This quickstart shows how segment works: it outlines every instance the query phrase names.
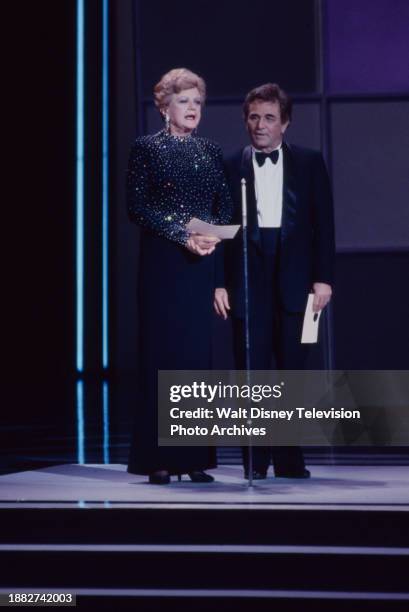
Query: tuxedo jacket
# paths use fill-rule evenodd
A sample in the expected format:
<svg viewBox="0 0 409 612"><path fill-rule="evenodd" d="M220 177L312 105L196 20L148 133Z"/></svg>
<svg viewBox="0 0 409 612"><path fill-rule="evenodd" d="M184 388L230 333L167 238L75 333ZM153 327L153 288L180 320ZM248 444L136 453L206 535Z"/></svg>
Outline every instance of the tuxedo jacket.
<svg viewBox="0 0 409 612"><path fill-rule="evenodd" d="M333 285L335 249L333 203L328 173L321 153L289 144L283 142L283 202L279 257L278 290L282 307L289 312L303 312L314 281ZM233 224L242 224L241 179L246 179L249 256L256 257L259 252L261 264L261 245L256 203L255 180L251 146L247 146L225 162L225 171L234 204ZM242 230L240 230L234 239L224 241L224 247L220 252L217 267L217 286L224 286L228 289L233 315L244 316L243 247ZM248 279L251 292L251 278Z"/></svg>

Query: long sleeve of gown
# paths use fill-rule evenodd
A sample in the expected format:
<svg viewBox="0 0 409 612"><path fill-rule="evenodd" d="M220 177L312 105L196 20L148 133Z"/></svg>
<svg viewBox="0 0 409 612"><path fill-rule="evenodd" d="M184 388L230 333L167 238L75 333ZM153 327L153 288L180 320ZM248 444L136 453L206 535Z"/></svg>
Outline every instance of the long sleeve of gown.
<svg viewBox="0 0 409 612"><path fill-rule="evenodd" d="M166 238L182 245L186 243L188 236L183 218L174 211L170 211L159 201L155 197L149 170L150 161L147 155L146 146L143 139L138 139L133 146L130 153L127 177L127 203L129 219L142 227L149 229Z"/></svg>

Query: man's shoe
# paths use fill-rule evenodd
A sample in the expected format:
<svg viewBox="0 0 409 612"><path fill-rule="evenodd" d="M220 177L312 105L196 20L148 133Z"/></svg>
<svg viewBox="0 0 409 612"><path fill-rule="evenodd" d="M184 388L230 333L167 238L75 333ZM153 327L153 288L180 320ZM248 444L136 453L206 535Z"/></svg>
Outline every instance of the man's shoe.
<svg viewBox="0 0 409 612"><path fill-rule="evenodd" d="M253 480L259 480L266 479L267 477L267 472L263 472L255 470L253 470L253 476L252 474ZM249 478L249 475L247 471L245 471L244 474L244 478L247 479Z"/></svg>
<svg viewBox="0 0 409 612"><path fill-rule="evenodd" d="M295 471L291 471L286 470L286 471L275 470L275 477L282 478L306 479L310 478L311 474L309 470L305 468L304 469Z"/></svg>
<svg viewBox="0 0 409 612"><path fill-rule="evenodd" d="M201 483L209 483L214 482L214 478L212 475L208 474L203 471L193 471L188 473L189 476L192 482Z"/></svg>

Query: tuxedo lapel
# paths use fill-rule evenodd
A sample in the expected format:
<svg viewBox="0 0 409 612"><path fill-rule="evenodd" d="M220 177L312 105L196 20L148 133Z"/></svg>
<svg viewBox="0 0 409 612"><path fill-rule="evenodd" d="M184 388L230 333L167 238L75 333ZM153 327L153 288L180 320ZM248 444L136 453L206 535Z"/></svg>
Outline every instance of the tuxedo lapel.
<svg viewBox="0 0 409 612"><path fill-rule="evenodd" d="M248 223L248 236L250 240L260 245L260 235L257 216L257 206L255 192L255 178L252 157L252 146L248 146L243 149L241 164L241 178L245 178L246 182L247 207Z"/></svg>
<svg viewBox="0 0 409 612"><path fill-rule="evenodd" d="M285 241L288 236L292 231L295 225L297 206L296 177L295 165L291 148L287 143L283 143L282 149L283 151L283 204L282 223L281 238L282 242Z"/></svg>

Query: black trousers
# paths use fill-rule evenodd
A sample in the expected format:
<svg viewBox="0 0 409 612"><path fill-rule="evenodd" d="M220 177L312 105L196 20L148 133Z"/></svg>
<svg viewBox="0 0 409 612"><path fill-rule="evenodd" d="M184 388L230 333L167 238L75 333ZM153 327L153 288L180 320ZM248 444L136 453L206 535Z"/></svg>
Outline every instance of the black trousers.
<svg viewBox="0 0 409 612"><path fill-rule="evenodd" d="M248 251L249 291L250 368L255 370L282 369L304 369L310 346L300 344L303 320L303 313L288 313L281 307L278 281L280 232L278 228L260 230L262 242L261 249L249 242ZM253 469L260 472L266 472L272 459L275 471L302 471L304 467L304 459L300 447L267 447L253 446ZM244 318L233 317L234 347L236 369L246 369L245 338ZM248 468L248 447L242 447L244 469Z"/></svg>

